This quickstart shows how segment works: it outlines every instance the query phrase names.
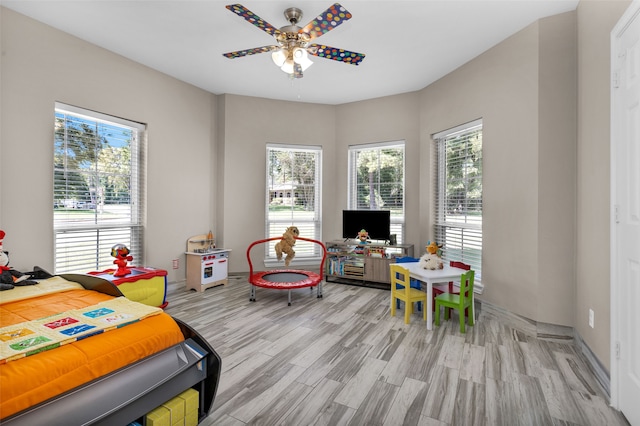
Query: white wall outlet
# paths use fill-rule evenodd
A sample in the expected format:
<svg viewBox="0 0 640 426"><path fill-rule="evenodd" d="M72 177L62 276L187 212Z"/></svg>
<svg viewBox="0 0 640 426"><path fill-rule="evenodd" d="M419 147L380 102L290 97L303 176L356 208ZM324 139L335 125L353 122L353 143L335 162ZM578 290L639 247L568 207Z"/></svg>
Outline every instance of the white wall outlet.
<svg viewBox="0 0 640 426"><path fill-rule="evenodd" d="M172 263L173 269L179 269L179 259L173 259Z"/></svg>
<svg viewBox="0 0 640 426"><path fill-rule="evenodd" d="M589 320L589 326L592 328L594 328L594 313L593 309L589 309L589 317L588 322Z"/></svg>

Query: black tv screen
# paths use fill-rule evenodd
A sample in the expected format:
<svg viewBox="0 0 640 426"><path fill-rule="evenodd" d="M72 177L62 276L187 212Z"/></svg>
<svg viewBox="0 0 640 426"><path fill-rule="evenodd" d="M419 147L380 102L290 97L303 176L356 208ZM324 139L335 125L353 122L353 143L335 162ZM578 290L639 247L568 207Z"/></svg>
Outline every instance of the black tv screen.
<svg viewBox="0 0 640 426"><path fill-rule="evenodd" d="M390 234L390 210L343 210L343 233L342 237L346 239L356 239L359 233L363 228L367 231L371 240L380 240L385 241L389 240Z"/></svg>

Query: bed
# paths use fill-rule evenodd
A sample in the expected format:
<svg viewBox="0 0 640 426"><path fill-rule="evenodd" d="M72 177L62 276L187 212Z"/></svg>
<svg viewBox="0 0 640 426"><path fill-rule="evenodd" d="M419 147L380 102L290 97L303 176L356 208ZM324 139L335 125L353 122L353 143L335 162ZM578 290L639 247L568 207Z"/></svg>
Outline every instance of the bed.
<svg viewBox="0 0 640 426"><path fill-rule="evenodd" d="M221 359L208 342L189 326L154 307L127 300L114 284L92 275L64 274L40 282L36 285L0 292L0 407L0 425L14 425L65 424L126 425L144 418L145 414L190 388L198 391L198 422L202 421L212 408L220 376Z"/></svg>

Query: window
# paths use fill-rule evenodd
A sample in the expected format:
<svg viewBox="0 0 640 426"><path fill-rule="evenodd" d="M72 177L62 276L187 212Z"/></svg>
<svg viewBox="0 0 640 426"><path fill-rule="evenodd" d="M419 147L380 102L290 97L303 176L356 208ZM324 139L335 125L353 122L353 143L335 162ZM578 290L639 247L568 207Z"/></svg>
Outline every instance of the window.
<svg viewBox="0 0 640 426"><path fill-rule="evenodd" d="M391 210L391 225L390 234L396 234L397 242L402 245L404 238L404 141L373 144L353 145L349 147L348 208L352 210Z"/></svg>
<svg viewBox="0 0 640 426"><path fill-rule="evenodd" d="M482 120L474 122L434 135L435 145L435 168L437 172L435 182L435 222L434 233L437 244L443 244L443 257L446 261L455 260L470 264L476 272L476 279L480 282L482 257Z"/></svg>
<svg viewBox="0 0 640 426"><path fill-rule="evenodd" d="M302 237L319 240L321 236L321 148L313 146L297 146L268 144L267 149L266 180L267 184L266 221L266 238L281 236L289 226L297 226ZM293 261L322 256L319 245L299 240L295 247L296 256ZM277 241L273 241L269 245L266 255L267 260L276 260L274 247Z"/></svg>
<svg viewBox="0 0 640 426"><path fill-rule="evenodd" d="M113 268L111 249L116 243L128 246L136 264L144 264L143 240L144 190L144 126L137 123L62 104L56 102L54 137L54 177L53 200L55 273L84 272Z"/></svg>

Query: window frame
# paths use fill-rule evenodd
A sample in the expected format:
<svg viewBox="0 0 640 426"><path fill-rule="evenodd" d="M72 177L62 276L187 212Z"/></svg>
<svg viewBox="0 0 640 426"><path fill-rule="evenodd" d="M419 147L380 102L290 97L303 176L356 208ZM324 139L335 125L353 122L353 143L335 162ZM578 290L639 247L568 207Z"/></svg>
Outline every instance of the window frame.
<svg viewBox="0 0 640 426"><path fill-rule="evenodd" d="M481 188L480 202L475 201L474 209L480 208L480 216L468 214L468 209L460 209L466 213L461 215L449 214L447 205L450 200L446 198L447 173L448 167L446 156L446 144L462 137L468 146L471 136L480 132L480 170L479 175L474 175L473 179L480 178L480 186L482 189L482 177L483 148L482 144L483 120L478 119L432 135L434 151L434 215L433 234L436 242L443 245L442 256L445 261L455 260L470 264L475 271L476 288L479 293L483 290L482 281L482 206L482 190ZM469 191L464 191L464 204L471 203L473 199L469 197ZM447 237L450 233L451 237L451 244L447 244ZM464 188L470 187L465 183Z"/></svg>
<svg viewBox="0 0 640 426"><path fill-rule="evenodd" d="M406 218L406 141L402 140L350 145L348 145L348 175L347 210L370 210L358 205L357 194L357 167L356 163L358 154L365 151L380 151L387 149L399 148L402 152L402 201L401 216L395 215L392 209L390 234L395 234L397 244L403 244L405 240ZM380 209L385 211L385 208Z"/></svg>
<svg viewBox="0 0 640 426"><path fill-rule="evenodd" d="M266 143L265 197L265 238L280 237L289 226L297 226L300 231L300 236L320 241L322 237L322 159L323 151L322 146L311 145ZM294 216L294 211L300 190L296 188L297 184L292 181L290 186L281 186L278 190L273 182L270 160L272 151L312 154L314 158L314 171L313 194L314 207L311 220L305 220ZM299 241L295 247L296 257L292 260L291 265L298 265L318 262L322 258L321 247L311 242ZM282 219L271 219L270 214L271 201L280 200L283 204L290 203L292 214L290 218ZM277 260L274 247L278 240L268 242L264 257L265 265L274 266L283 262Z"/></svg>
<svg viewBox="0 0 640 426"><path fill-rule="evenodd" d="M146 195L146 125L84 108L56 102L54 110L53 167L53 195L54 203L52 207L54 243L53 252L54 273L79 273L101 270L114 266L110 249L116 244L125 244L138 264L145 264L144 238ZM103 147L114 148L118 143L108 143L108 136L116 138L111 132L123 132L116 135L130 135L126 141L129 157L125 159L129 172L120 174L101 169L98 158L94 158L87 163L91 166L74 168L69 164L69 158L78 154L72 149L68 130L71 126L70 121L95 126L92 140L93 148L99 153ZM79 207L73 190L69 193L68 178L70 174L86 177L85 183L96 196L91 195L90 202ZM128 203L109 201L107 192L102 183L106 176L118 176L128 183L127 191L117 198L124 196ZM83 209L83 219L60 212L58 202L62 192L64 196L64 207ZM109 207L118 205L118 214L107 217ZM62 128L63 138L59 138L59 125L62 119L64 124ZM124 167L117 163L115 169L119 171ZM57 159L62 159L62 168ZM106 141L106 145L97 145Z"/></svg>

